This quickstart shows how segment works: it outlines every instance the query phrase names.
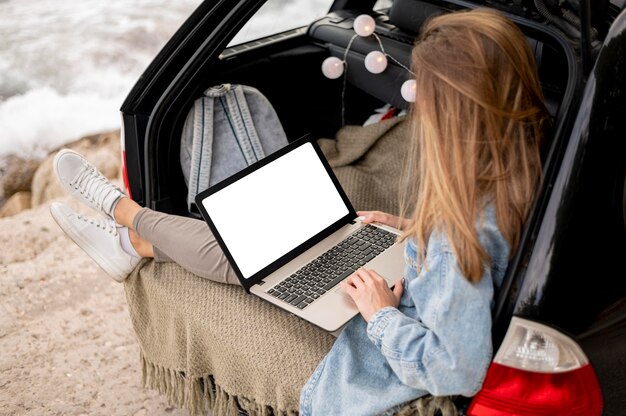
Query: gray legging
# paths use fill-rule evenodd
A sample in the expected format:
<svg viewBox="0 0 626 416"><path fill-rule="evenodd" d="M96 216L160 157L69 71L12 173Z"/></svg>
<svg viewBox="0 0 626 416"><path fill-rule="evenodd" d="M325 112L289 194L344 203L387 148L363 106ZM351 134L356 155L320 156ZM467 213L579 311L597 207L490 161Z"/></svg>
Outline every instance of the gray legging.
<svg viewBox="0 0 626 416"><path fill-rule="evenodd" d="M201 277L217 282L241 285L237 277L207 224L202 220L167 214L151 210L147 208L142 208L133 221L134 228L141 238L152 243L155 262L175 262L187 270ZM329 334L337 337L346 325Z"/></svg>
<svg viewBox="0 0 626 416"><path fill-rule="evenodd" d="M143 208L136 216L133 222L134 228L141 238L148 241L153 245L155 262L175 262L190 272L213 281L231 284L241 284L207 224L202 220L167 214Z"/></svg>

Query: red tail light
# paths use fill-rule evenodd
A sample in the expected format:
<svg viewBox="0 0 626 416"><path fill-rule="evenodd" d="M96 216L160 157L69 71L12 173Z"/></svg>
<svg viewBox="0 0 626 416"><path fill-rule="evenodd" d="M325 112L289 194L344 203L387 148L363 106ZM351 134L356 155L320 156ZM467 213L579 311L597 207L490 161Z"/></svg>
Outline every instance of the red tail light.
<svg viewBox="0 0 626 416"><path fill-rule="evenodd" d="M121 171L125 189L127 194L130 199L132 199L132 196L129 183L128 176L126 158L125 146L124 125L124 120L122 116L120 135L121 153Z"/></svg>
<svg viewBox="0 0 626 416"><path fill-rule="evenodd" d="M132 196L128 179L127 167L126 162L126 154L125 150L122 150L122 175L126 192L129 198L132 199Z"/></svg>
<svg viewBox="0 0 626 416"><path fill-rule="evenodd" d="M601 390L595 373L581 348L570 338L555 330L544 325L514 317L504 340L488 372L481 391L475 396L468 410L468 416L516 416L545 415L592 416L601 414L603 405Z"/></svg>

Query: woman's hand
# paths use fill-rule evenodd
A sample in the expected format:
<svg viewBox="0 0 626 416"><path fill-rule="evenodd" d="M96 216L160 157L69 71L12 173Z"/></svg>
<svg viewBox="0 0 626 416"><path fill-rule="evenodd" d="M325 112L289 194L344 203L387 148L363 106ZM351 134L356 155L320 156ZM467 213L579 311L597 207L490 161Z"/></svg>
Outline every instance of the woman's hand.
<svg viewBox="0 0 626 416"><path fill-rule="evenodd" d="M366 224L376 222L393 227L400 230L403 230L408 227L410 220L379 211L358 211L357 215L364 217L362 222Z"/></svg>
<svg viewBox="0 0 626 416"><path fill-rule="evenodd" d="M350 276L341 283L341 288L352 298L364 319L369 322L374 314L386 306L398 307L403 290L403 279L397 282L392 291L388 286L386 282L379 274L372 270L367 270L363 268L359 268L355 273Z"/></svg>

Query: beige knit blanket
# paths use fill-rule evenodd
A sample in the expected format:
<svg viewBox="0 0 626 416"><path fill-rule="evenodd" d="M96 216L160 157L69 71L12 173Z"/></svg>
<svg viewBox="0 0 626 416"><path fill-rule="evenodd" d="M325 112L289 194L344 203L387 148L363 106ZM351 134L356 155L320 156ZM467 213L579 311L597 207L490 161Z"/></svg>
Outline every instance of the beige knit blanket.
<svg viewBox="0 0 626 416"><path fill-rule="evenodd" d="M337 133L335 139L319 139L318 142L330 165L353 205L358 210L379 210L391 213L398 214L398 179L402 174L402 167L404 155L407 148L406 144L407 124L404 117L397 117L364 127L347 125L340 129Z"/></svg>
<svg viewBox="0 0 626 416"><path fill-rule="evenodd" d="M300 390L335 340L332 335L254 296L248 295L241 287L212 282L190 273L174 263L160 263L144 260L125 282L129 311L140 347L143 384L168 396L172 403L188 409L192 415L205 414L208 409L216 416L229 415L237 416L239 407L251 415L297 415ZM388 195L393 192L404 146L405 123L399 118L366 127L347 126L340 130L335 140L321 139L320 143L340 181L357 209L379 209L396 213L398 205ZM398 415L433 415L438 409L444 415L456 414L456 409L448 398L426 397L407 404Z"/></svg>

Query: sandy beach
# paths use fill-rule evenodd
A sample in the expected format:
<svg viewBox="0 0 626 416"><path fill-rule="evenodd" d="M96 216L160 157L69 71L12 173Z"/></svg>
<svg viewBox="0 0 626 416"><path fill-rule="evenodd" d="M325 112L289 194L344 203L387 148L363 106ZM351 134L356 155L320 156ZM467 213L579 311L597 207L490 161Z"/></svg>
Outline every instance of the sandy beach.
<svg viewBox="0 0 626 416"><path fill-rule="evenodd" d="M68 196L56 196L33 208L0 220L0 415L187 415L186 411L168 405L166 399L142 388L138 363L139 351L128 312L123 286L105 275L92 260L61 231L49 214L49 204L58 200L82 213L94 213Z"/></svg>

